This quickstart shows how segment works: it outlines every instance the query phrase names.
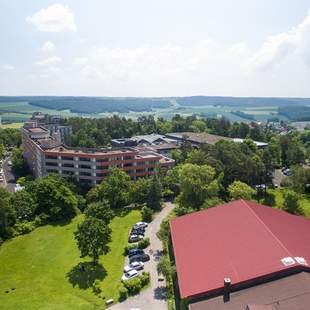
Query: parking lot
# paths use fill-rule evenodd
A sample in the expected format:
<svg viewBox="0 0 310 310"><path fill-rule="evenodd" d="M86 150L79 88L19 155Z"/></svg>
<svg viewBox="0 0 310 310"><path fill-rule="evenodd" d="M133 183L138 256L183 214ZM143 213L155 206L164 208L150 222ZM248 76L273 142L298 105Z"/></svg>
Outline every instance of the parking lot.
<svg viewBox="0 0 310 310"><path fill-rule="evenodd" d="M129 310L133 309L146 310L155 310L166 309L167 307L165 295L165 281L159 281L157 270L157 264L162 254L162 242L158 239L156 234L160 227L162 220L165 219L175 206L174 204L170 203L166 203L165 206L160 213L157 214L155 218L148 226L145 233L145 238L150 237L150 246L144 252L150 256L150 260L144 266L144 271L149 272L151 277L150 287L144 290L138 295L129 298L125 301L121 303L112 306L110 309L117 310Z"/></svg>

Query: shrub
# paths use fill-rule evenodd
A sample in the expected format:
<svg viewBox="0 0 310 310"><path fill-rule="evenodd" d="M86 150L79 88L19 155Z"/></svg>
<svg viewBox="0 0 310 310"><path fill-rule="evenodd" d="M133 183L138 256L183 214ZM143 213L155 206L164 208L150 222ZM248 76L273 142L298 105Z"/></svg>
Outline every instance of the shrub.
<svg viewBox="0 0 310 310"><path fill-rule="evenodd" d="M150 244L150 240L149 238L145 238L145 239L139 241L137 246L139 249L143 249L147 248Z"/></svg>
<svg viewBox="0 0 310 310"><path fill-rule="evenodd" d="M131 244L125 247L124 254L124 255L128 255L129 251L129 250L138 248L139 249L143 249L147 248L150 244L150 239L148 238L144 238L146 239L141 240L136 244Z"/></svg>
<svg viewBox="0 0 310 310"><path fill-rule="evenodd" d="M119 301L123 301L127 299L128 297L128 292L127 288L123 285L121 285L121 287L119 289Z"/></svg>
<svg viewBox="0 0 310 310"><path fill-rule="evenodd" d="M34 230L36 226L35 227L35 223L31 222L17 222L14 226L15 232L16 230L16 235L19 235L26 234Z"/></svg>
<svg viewBox="0 0 310 310"><path fill-rule="evenodd" d="M153 212L154 214L153 210L148 207L144 206L142 209L142 220L145 222L151 222L153 217Z"/></svg>
<svg viewBox="0 0 310 310"><path fill-rule="evenodd" d="M139 293L142 287L142 285L140 277L136 277L136 278L131 279L124 282L124 285L125 287L128 291L129 295L134 295Z"/></svg>
<svg viewBox="0 0 310 310"><path fill-rule="evenodd" d="M141 277L140 275L141 282L141 286L143 287L149 284L150 282L150 273L146 272L142 272Z"/></svg>

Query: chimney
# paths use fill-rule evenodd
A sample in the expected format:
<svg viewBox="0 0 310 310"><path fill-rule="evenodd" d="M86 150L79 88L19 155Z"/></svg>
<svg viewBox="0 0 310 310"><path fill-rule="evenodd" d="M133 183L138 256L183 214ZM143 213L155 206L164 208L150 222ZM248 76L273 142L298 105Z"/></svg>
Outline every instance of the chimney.
<svg viewBox="0 0 310 310"><path fill-rule="evenodd" d="M231 282L231 279L227 277L225 277L224 280L224 302L228 302L230 299Z"/></svg>

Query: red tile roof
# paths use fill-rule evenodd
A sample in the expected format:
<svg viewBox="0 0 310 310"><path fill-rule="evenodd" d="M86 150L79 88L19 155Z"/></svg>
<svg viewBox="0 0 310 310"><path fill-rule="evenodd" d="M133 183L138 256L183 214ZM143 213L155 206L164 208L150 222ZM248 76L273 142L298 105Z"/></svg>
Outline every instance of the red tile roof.
<svg viewBox="0 0 310 310"><path fill-rule="evenodd" d="M214 292L223 288L223 278L230 277L233 286L245 282L283 272L288 269L297 268L310 270L308 263L310 266L310 220L300 216L291 215L283 211L248 201L238 200L227 204L174 219L170 222L173 247L175 256L181 298ZM281 261L286 258L293 263L287 266Z"/></svg>

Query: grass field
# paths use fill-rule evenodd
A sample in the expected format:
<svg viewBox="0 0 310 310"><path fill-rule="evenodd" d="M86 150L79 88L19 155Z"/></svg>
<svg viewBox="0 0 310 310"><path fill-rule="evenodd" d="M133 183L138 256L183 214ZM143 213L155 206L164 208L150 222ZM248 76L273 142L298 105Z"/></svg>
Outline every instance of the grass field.
<svg viewBox="0 0 310 310"><path fill-rule="evenodd" d="M274 193L276 201L276 207L281 209L283 205L283 191L284 193L285 189L276 189L274 190L268 190L273 193ZM310 218L310 198L304 195L300 200L300 203L305 215L305 216Z"/></svg>
<svg viewBox="0 0 310 310"><path fill-rule="evenodd" d="M45 226L37 229L29 234L17 237L3 244L0 249L0 309L11 310L15 309L32 310L38 309L42 310L63 309L104 309L105 300L111 298L118 299L118 290L124 262L123 250L127 243L128 232L132 224L141 219L139 211L133 211L122 217L115 217L111 223L112 233L111 251L100 259L100 265L94 269L92 265L86 264L86 272L80 272L77 267L81 260L73 235L78 223L82 220L82 216L75 218L70 224L63 226ZM102 292L106 299L99 298L92 291L91 287L95 279L100 279Z"/></svg>
<svg viewBox="0 0 310 310"><path fill-rule="evenodd" d="M4 129L9 128L18 129L22 127L24 123L20 122L16 123L18 122L15 123L1 124L0 128Z"/></svg>

